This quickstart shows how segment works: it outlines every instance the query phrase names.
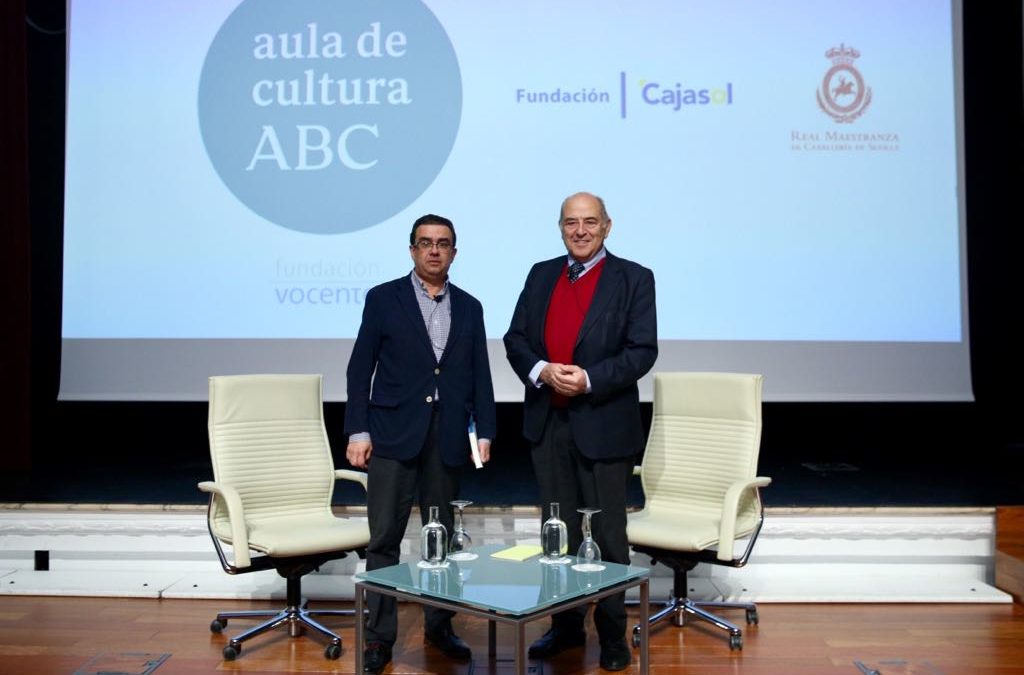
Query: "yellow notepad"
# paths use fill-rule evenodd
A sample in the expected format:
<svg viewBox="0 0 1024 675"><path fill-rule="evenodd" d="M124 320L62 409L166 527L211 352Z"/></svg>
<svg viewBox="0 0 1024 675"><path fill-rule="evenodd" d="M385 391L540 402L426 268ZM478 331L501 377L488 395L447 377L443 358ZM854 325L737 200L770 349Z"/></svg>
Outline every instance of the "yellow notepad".
<svg viewBox="0 0 1024 675"><path fill-rule="evenodd" d="M492 553L490 557L507 560L518 561L523 561L541 553L542 549L540 545L518 545Z"/></svg>

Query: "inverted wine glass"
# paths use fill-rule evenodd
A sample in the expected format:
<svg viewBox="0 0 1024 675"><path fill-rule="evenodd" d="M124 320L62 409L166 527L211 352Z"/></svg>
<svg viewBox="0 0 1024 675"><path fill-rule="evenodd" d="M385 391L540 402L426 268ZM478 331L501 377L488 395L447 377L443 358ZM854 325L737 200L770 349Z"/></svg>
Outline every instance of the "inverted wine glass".
<svg viewBox="0 0 1024 675"><path fill-rule="evenodd" d="M449 503L456 509L454 531L450 541L448 559L455 561L469 561L477 559L479 555L472 551L472 539L465 527L463 509L474 502L467 500L454 500Z"/></svg>
<svg viewBox="0 0 1024 675"><path fill-rule="evenodd" d="M599 547L592 535L591 520L593 514L599 513L601 509L584 507L576 510L583 515L582 528L584 539L578 550L577 556L578 560L576 564L572 565L573 569L580 572L595 572L604 570L605 566L601 562L601 552Z"/></svg>

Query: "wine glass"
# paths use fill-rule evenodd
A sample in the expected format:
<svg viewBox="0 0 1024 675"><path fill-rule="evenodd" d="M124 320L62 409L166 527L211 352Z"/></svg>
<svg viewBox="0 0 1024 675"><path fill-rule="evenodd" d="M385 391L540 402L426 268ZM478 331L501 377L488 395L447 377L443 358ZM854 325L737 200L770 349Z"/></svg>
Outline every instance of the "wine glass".
<svg viewBox="0 0 1024 675"><path fill-rule="evenodd" d="M572 566L574 570L581 572L595 572L604 570L605 566L601 562L601 554L600 549L592 535L591 522L592 515L601 511L601 509L583 507L576 510L583 515L582 529L584 538L577 554L578 562Z"/></svg>
<svg viewBox="0 0 1024 675"><path fill-rule="evenodd" d="M454 500L450 502L456 510L454 530L450 542L448 559L456 561L470 561L478 558L478 554L472 552L472 540L464 525L463 509L474 502L467 500Z"/></svg>

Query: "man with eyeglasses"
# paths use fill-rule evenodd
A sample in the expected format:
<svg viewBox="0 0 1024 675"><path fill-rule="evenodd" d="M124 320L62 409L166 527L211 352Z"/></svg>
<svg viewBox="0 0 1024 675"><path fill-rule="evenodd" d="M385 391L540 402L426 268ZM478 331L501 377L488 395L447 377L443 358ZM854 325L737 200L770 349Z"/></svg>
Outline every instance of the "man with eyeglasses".
<svg viewBox="0 0 1024 675"><path fill-rule="evenodd" d="M651 270L611 254L603 245L613 226L601 197L579 192L563 200L558 223L567 254L534 265L529 272L504 340L508 361L525 386L523 435L531 444L532 461L540 490L543 523L549 516L549 505L556 501L569 530L569 553L574 554L582 541L579 507L601 509L592 519L592 532L605 560L627 565L629 560L626 532L626 488L636 457L644 445L637 381L652 368L658 354L654 278ZM596 605L594 620L600 642L600 666L608 671L628 668L632 656L627 644L624 593L603 599ZM530 658L548 658L585 642L584 622L586 607L553 615L551 628L528 649Z"/></svg>
<svg viewBox="0 0 1024 675"><path fill-rule="evenodd" d="M457 251L454 224L445 217L429 214L415 220L409 237L412 273L374 287L366 295L361 324L347 368L347 402L345 415L346 457L352 466L368 470L367 510L371 537L366 553L367 571L398 564L400 549L417 489L421 520L425 525L429 506L438 506L442 522L450 534L453 530L453 510L450 502L458 497L460 471L471 458L467 432L471 419L475 419L482 462L490 459L490 441L496 432L496 414L481 303L449 281L448 273ZM397 636L397 612L395 598L369 594L364 672L380 673L390 661ZM450 611L424 606L424 640L452 658L466 660L472 656L468 645L452 631Z"/></svg>

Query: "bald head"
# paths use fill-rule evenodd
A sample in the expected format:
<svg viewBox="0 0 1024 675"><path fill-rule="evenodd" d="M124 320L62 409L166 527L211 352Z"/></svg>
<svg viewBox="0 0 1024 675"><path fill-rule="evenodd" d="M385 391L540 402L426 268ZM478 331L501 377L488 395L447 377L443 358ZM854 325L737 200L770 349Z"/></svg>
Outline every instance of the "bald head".
<svg viewBox="0 0 1024 675"><path fill-rule="evenodd" d="M565 198L561 205L559 217L560 224L565 216L566 205L571 201L579 199L592 200L597 204L603 221L608 221L609 218L605 204L602 198L589 192L577 192Z"/></svg>

